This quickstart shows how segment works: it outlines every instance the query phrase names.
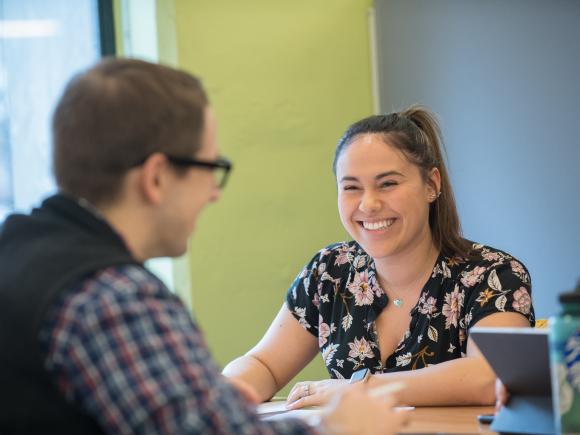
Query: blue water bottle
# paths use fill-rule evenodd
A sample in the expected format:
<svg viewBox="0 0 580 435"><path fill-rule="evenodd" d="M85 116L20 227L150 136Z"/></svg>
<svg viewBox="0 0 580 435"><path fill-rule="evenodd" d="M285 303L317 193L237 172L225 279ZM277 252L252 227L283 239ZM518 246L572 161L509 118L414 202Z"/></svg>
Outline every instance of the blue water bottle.
<svg viewBox="0 0 580 435"><path fill-rule="evenodd" d="M561 306L561 310L559 314L550 318L549 325L550 357L552 377L552 384L554 388L554 413L556 420L556 427L559 434L580 434L580 281L575 291L569 293L561 294L559 298Z"/></svg>

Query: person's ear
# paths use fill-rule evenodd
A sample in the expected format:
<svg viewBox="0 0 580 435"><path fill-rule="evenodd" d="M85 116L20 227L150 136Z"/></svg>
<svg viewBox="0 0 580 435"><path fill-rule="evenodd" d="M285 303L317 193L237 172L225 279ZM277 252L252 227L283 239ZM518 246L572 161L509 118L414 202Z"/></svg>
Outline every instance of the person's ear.
<svg viewBox="0 0 580 435"><path fill-rule="evenodd" d="M160 153L154 153L148 157L141 167L141 172L139 178L139 184L142 195L146 201L156 205L160 204L163 200L163 188L166 181L167 172L169 163L166 157Z"/></svg>
<svg viewBox="0 0 580 435"><path fill-rule="evenodd" d="M429 171L427 185L428 183L428 198L429 202L433 202L440 196L441 192L441 175L439 169L435 167Z"/></svg>

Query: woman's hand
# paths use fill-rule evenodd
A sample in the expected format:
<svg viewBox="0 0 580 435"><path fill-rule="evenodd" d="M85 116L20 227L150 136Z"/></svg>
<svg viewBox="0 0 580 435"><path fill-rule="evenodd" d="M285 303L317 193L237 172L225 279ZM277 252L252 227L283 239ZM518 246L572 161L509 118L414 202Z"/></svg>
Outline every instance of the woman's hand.
<svg viewBox="0 0 580 435"><path fill-rule="evenodd" d="M503 406L507 404L509 400L509 392L499 378L496 381L495 388L496 396L495 413L497 414Z"/></svg>
<svg viewBox="0 0 580 435"><path fill-rule="evenodd" d="M347 384L349 380L335 379L328 379L330 380L312 381L300 382L295 385L290 392L287 399L287 409L297 409L310 406L322 405L328 403L337 389Z"/></svg>

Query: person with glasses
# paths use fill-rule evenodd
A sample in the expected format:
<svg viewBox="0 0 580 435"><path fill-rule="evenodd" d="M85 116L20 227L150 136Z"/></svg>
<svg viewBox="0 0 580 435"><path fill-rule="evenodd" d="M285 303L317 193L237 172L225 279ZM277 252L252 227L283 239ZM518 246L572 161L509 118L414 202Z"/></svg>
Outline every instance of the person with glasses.
<svg viewBox="0 0 580 435"><path fill-rule="evenodd" d="M53 117L53 168L59 191L27 215L15 214L7 218L0 229L0 434L219 434L395 433L403 417L393 412L391 402L369 396L365 385L342 390L314 426L298 420L261 421L255 413L256 392L242 381L227 381L213 360L198 327L183 304L143 264L148 258L183 255L199 214L206 205L219 199L233 165L219 154L216 136L216 121L200 81L185 72L139 60L106 59L71 79L57 105Z"/></svg>

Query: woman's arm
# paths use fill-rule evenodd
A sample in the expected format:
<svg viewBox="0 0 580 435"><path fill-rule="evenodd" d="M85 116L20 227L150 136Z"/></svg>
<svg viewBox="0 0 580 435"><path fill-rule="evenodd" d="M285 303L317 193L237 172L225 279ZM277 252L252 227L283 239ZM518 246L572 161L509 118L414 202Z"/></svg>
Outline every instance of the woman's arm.
<svg viewBox="0 0 580 435"><path fill-rule="evenodd" d="M303 328L290 312L286 304L284 304L265 334L255 347L245 354L229 363L223 370L223 374L228 377L240 379L250 384L256 391L262 401L268 400L278 391L282 388L312 360L318 351L317 338Z"/></svg>
<svg viewBox="0 0 580 435"><path fill-rule="evenodd" d="M407 388L396 394L401 404L416 406L480 405L492 405L495 401L495 375L481 354L474 342L468 337L466 357L445 362L416 370L402 372L378 374L371 376L368 382L371 388L389 382L401 381L405 384ZM292 409L322 404L329 400L333 393L333 384L337 386L345 382L341 380L325 380L312 383L311 390L314 394L300 398L300 394L288 396ZM491 314L472 326L503 327L529 327L529 322L527 318L519 313L507 312Z"/></svg>
<svg viewBox="0 0 580 435"><path fill-rule="evenodd" d="M382 374L371 377L370 382L378 384L388 380L405 382L406 389L397 394L402 403L417 406L458 405L492 405L495 401L495 374L489 366L473 341L468 337L466 357L438 364L421 369L412 371ZM511 312L490 314L472 326L503 327L529 327L529 321L521 314Z"/></svg>

